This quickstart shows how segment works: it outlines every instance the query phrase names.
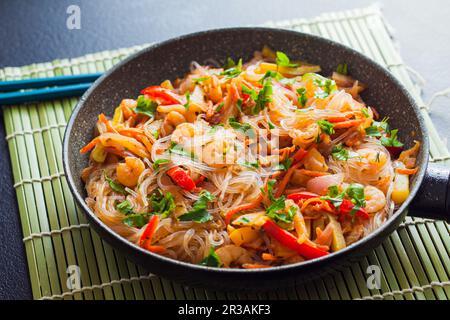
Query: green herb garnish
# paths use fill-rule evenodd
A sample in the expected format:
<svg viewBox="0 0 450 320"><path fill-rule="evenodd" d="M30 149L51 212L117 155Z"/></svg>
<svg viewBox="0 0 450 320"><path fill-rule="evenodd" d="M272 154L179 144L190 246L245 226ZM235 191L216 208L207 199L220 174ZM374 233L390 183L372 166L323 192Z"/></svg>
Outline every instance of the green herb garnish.
<svg viewBox="0 0 450 320"><path fill-rule="evenodd" d="M148 217L142 214L138 213L129 215L124 219L121 221L126 225L132 227L141 228L146 224L148 223Z"/></svg>
<svg viewBox="0 0 450 320"><path fill-rule="evenodd" d="M251 125L247 123L242 123L238 122L235 118L231 117L230 119L229 117L229 125L234 129L241 132L250 137L254 137L257 135L256 134Z"/></svg>
<svg viewBox="0 0 450 320"><path fill-rule="evenodd" d="M193 80L195 84L199 84L204 81L210 78L211 77L207 76L205 77L194 78L191 80Z"/></svg>
<svg viewBox="0 0 450 320"><path fill-rule="evenodd" d="M116 192L119 193L123 194L127 194L126 189L125 191L125 186L117 182L116 182L107 176L106 173L104 175L105 179L108 183L111 189Z"/></svg>
<svg viewBox="0 0 450 320"><path fill-rule="evenodd" d="M325 133L329 135L331 135L335 133L334 126L335 125L326 120L320 120L317 122L321 130Z"/></svg>
<svg viewBox="0 0 450 320"><path fill-rule="evenodd" d="M140 95L137 100L137 105L135 109L134 107L134 112L138 114L142 114L146 115L150 117L154 117L158 104L154 101L148 98L143 95Z"/></svg>
<svg viewBox="0 0 450 320"><path fill-rule="evenodd" d="M315 79L314 82L321 90L315 92L315 97L318 98L323 99L329 96L336 87L334 80L323 78L325 79Z"/></svg>
<svg viewBox="0 0 450 320"><path fill-rule="evenodd" d="M153 169L155 170L159 169L159 168L162 164L166 164L170 162L170 160L168 159L157 159L153 164Z"/></svg>
<svg viewBox="0 0 450 320"><path fill-rule="evenodd" d="M186 103L184 105L185 108L188 109L189 109L190 102L190 98L191 94L188 90L185 95L186 97Z"/></svg>
<svg viewBox="0 0 450 320"><path fill-rule="evenodd" d="M386 136L381 138L380 141L383 146L388 147L402 147L404 144L402 142L398 141L397 137L398 129L394 129L389 132L389 137Z"/></svg>
<svg viewBox="0 0 450 320"><path fill-rule="evenodd" d="M356 153L350 151L342 146L342 144L341 144L334 146L332 150L332 157L336 160L346 161L347 160L356 156Z"/></svg>
<svg viewBox="0 0 450 320"><path fill-rule="evenodd" d="M298 66L299 65L295 63L291 63L289 58L285 53L278 51L276 53L276 64L279 66L283 67L294 68Z"/></svg>
<svg viewBox="0 0 450 320"><path fill-rule="evenodd" d="M205 266L216 267L220 267L222 263L221 262L219 257L215 252L214 248L212 247L211 247L208 254L199 264Z"/></svg>
<svg viewBox="0 0 450 320"><path fill-rule="evenodd" d="M328 187L328 191L326 196L322 196L321 199L324 200L330 201L336 209L339 209L345 196L345 192L341 193L339 191L338 187L335 185L333 186Z"/></svg>
<svg viewBox="0 0 450 320"><path fill-rule="evenodd" d="M253 106L251 111L253 115L257 114L265 108L268 103L272 101L272 83L271 78L266 78L264 82L263 87L259 92L257 97L255 101L256 102L255 106Z"/></svg>
<svg viewBox="0 0 450 320"><path fill-rule="evenodd" d="M225 76L225 78L230 79L238 76L242 71L242 59L239 59L237 66L234 61L230 58L228 58L226 66L228 67L222 72L219 74ZM228 66L233 65L230 67Z"/></svg>
<svg viewBox="0 0 450 320"><path fill-rule="evenodd" d="M125 200L119 203L115 206L118 211L122 213L127 215L132 214L134 213L133 208L133 207L131 204L128 200Z"/></svg>
<svg viewBox="0 0 450 320"><path fill-rule="evenodd" d="M304 88L299 88L296 90L299 95L298 100L299 106L300 104L303 108L305 106L308 99L306 95L306 89Z"/></svg>
<svg viewBox="0 0 450 320"><path fill-rule="evenodd" d="M212 220L212 216L207 210L207 204L215 198L210 192L203 190L200 194L200 198L194 204L191 210L185 214L178 217L179 221L193 221L197 223L203 223Z"/></svg>
<svg viewBox="0 0 450 320"><path fill-rule="evenodd" d="M252 168L252 169L259 168L260 166L258 161L255 162L243 161L240 159L237 161L237 165L238 164L245 167Z"/></svg>
<svg viewBox="0 0 450 320"><path fill-rule="evenodd" d="M336 69L336 72L343 75L348 75L348 65L345 63L341 64L339 64Z"/></svg>
<svg viewBox="0 0 450 320"><path fill-rule="evenodd" d="M223 107L224 106L224 102L221 103L216 107L215 112L219 112Z"/></svg>
<svg viewBox="0 0 450 320"><path fill-rule="evenodd" d="M292 164L293 160L290 158L288 158L286 159L280 163L276 165L273 169L273 170L280 171L287 171L289 169Z"/></svg>
<svg viewBox="0 0 450 320"><path fill-rule="evenodd" d="M176 206L174 198L171 192L166 192L163 194L161 190L158 189L158 190L153 193L150 197L150 201L152 209L152 213L150 214L156 214L161 215L162 218L167 218L174 210Z"/></svg>

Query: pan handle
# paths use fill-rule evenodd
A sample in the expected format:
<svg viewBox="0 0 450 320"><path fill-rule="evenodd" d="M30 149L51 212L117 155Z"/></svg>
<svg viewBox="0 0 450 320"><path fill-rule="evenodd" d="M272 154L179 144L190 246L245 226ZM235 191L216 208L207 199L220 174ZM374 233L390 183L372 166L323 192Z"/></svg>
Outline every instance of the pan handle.
<svg viewBox="0 0 450 320"><path fill-rule="evenodd" d="M409 215L417 217L443 220L450 221L450 167L430 163L428 167L422 183L415 197L412 201L410 206Z"/></svg>

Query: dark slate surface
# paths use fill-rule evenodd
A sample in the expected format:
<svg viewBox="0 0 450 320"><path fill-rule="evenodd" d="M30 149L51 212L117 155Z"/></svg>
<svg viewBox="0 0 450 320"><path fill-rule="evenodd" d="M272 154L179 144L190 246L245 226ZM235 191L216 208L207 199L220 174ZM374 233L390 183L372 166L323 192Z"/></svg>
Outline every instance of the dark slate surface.
<svg viewBox="0 0 450 320"><path fill-rule="evenodd" d="M0 5L0 66L16 66L66 57L73 57L97 51L162 40L178 35L210 28L245 25L302 17L312 17L322 12L355 8L370 5L374 0L319 0L311 1L285 0L271 1L267 0L187 1L131 1L109 0L90 1L68 0L53 1L49 0L30 1L1 0ZM450 31L450 3L445 0L435 0L425 3L419 0L379 1L383 4L385 15L395 30L396 37L400 44L401 53L406 63L420 72L428 82L424 92L426 101L436 91L450 86ZM31 294L14 189L12 185L11 168L2 119L0 128L0 299L31 299ZM450 134L449 116L446 110L448 102L441 98L435 106L432 115L441 136L446 139ZM66 8L74 3L81 7L81 30L67 30L66 25Z"/></svg>

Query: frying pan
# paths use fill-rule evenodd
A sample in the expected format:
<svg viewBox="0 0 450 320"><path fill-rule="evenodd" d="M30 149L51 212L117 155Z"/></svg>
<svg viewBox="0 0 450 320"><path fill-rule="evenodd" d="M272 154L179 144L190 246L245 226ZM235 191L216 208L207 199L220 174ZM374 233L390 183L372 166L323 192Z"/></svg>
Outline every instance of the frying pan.
<svg viewBox="0 0 450 320"><path fill-rule="evenodd" d="M131 56L114 67L97 80L81 98L68 123L63 144L63 158L65 174L74 197L85 213L91 226L109 243L132 260L158 275L187 285L223 289L264 289L294 285L342 268L376 247L399 226L406 216L408 206L410 215L432 218L449 219L449 168L428 165L429 142L426 128L416 103L397 79L384 68L363 55L345 46L317 36L291 31L268 28L233 28L213 30L191 34L153 45ZM399 128L399 138L410 148L414 139L423 143L417 160L420 169L412 179L410 196L390 218L378 229L366 237L342 250L320 258L300 263L264 269L241 270L205 267L174 260L147 251L121 237L100 221L85 203L86 192L81 177L81 170L88 165L88 157L79 153L80 148L93 139L93 130L98 114L103 113L110 115L123 98L136 97L141 89L149 85L183 76L187 72L192 61L203 63L214 60L222 64L227 57L250 59L255 50L259 50L265 45L284 52L294 59L299 59L320 65L324 75L328 75L341 63L347 63L352 76L369 86L362 96L367 105L376 107L380 115L389 117L391 128Z"/></svg>

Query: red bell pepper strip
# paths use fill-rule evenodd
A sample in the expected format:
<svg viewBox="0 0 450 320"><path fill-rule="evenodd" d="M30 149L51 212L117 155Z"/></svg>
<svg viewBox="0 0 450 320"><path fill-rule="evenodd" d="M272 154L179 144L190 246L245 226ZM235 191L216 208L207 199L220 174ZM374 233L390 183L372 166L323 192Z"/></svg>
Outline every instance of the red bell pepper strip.
<svg viewBox="0 0 450 320"><path fill-rule="evenodd" d="M296 252L302 256L307 259L313 259L324 256L329 254L329 252L320 249L313 246L308 243L303 242L301 244L297 242L297 238L293 235L285 230L281 228L273 221L268 219L262 227L265 232L276 240L282 245Z"/></svg>
<svg viewBox="0 0 450 320"><path fill-rule="evenodd" d="M351 201L347 199L343 199L338 211L336 208L335 208L331 201L327 201L331 207L332 208L336 210L338 214L345 215L350 214L351 212L354 207L354 205ZM305 200L312 198L319 197L319 195L309 192L299 192L288 195L287 198L292 200L297 203L300 201ZM360 208L356 211L355 215L364 219L369 219L370 217L366 210L364 208Z"/></svg>
<svg viewBox="0 0 450 320"><path fill-rule="evenodd" d="M295 162L298 162L304 159L308 153L308 151L302 148L300 148L292 157Z"/></svg>
<svg viewBox="0 0 450 320"><path fill-rule="evenodd" d="M339 212L341 215L345 215L350 214L354 207L354 205L350 200L346 199L344 199L341 204L339 208ZM363 208L359 208L355 213L355 215L364 219L369 219L370 217L366 210ZM333 209L333 206L330 202L330 204L332 207Z"/></svg>
<svg viewBox="0 0 450 320"><path fill-rule="evenodd" d="M167 171L167 173L172 180L179 186L184 189L188 191L191 191L196 188L196 185L192 178L188 175L186 171L177 166L172 168Z"/></svg>
<svg viewBox="0 0 450 320"><path fill-rule="evenodd" d="M166 89L160 86L151 86L141 90L141 94L147 95L153 98L159 98L162 104L183 104L182 99L179 95L175 93L168 89Z"/></svg>
<svg viewBox="0 0 450 320"><path fill-rule="evenodd" d="M139 246L143 247L147 249L151 247L151 240L154 233L158 224L160 219L158 215L153 215L150 219L144 231L139 238L138 242Z"/></svg>
<svg viewBox="0 0 450 320"><path fill-rule="evenodd" d="M194 181L195 185L197 186L203 182L205 182L203 181L207 178L205 176L201 175L200 174L199 178Z"/></svg>
<svg viewBox="0 0 450 320"><path fill-rule="evenodd" d="M314 193L303 191L305 192L299 192L291 194L288 195L287 198L288 199L292 200L297 203L302 200L306 200L308 199L320 197L320 196Z"/></svg>

